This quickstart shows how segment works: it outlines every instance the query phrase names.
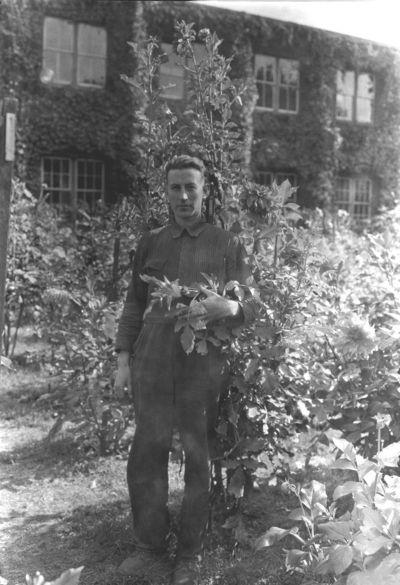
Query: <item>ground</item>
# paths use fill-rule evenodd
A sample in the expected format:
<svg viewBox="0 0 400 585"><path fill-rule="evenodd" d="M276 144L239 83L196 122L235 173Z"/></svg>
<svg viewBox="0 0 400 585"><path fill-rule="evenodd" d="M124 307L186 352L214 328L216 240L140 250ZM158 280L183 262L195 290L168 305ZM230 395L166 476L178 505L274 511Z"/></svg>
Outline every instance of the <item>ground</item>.
<svg viewBox="0 0 400 585"><path fill-rule="evenodd" d="M117 573L116 568L132 550L131 518L125 476L127 449L108 457L99 457L94 451L78 445L66 434L61 433L49 440L48 433L54 423L52 412L39 397L48 391L48 379L43 372L20 369L14 374L2 368L0 382L0 575L0 585L23 585L26 573L32 575L38 571L51 581L71 567L85 566L80 581L80 585L112 585L133 583L132 579L122 579ZM271 526L288 527L292 525L287 519L288 511L296 506L296 500L281 491L280 485L272 486L267 482L260 486L242 506L242 534L234 538L231 530L221 527L226 520L215 515L207 541L202 569L202 584L207 585L296 585L302 581L301 576L287 575L284 569L284 553L281 544L254 553L250 544ZM178 463L170 463L170 504L174 526L177 521L177 512L182 493L182 477ZM173 563L171 554L158 571L137 582L158 585L169 584ZM293 537L288 537L282 545L296 547Z"/></svg>

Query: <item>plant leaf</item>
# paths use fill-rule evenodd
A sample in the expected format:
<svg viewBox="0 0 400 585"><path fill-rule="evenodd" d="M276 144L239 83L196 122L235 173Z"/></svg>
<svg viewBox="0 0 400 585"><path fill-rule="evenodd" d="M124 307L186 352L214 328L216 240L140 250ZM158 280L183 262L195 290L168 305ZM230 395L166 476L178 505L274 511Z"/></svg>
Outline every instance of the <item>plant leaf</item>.
<svg viewBox="0 0 400 585"><path fill-rule="evenodd" d="M193 332L193 331L189 325L185 325L184 331L180 337L182 346L187 355L189 354L193 351L195 343L195 336Z"/></svg>
<svg viewBox="0 0 400 585"><path fill-rule="evenodd" d="M318 528L328 539L335 541L342 541L347 539L351 539L351 534L350 529L353 525L353 522L335 521L337 522L329 522L319 525Z"/></svg>
<svg viewBox="0 0 400 585"><path fill-rule="evenodd" d="M398 467L398 461L400 454L400 442L397 443L393 443L384 448L378 455L378 462L381 467L387 466L388 467Z"/></svg>
<svg viewBox="0 0 400 585"><path fill-rule="evenodd" d="M293 534L298 532L298 528L296 527L289 529L284 529L277 527L271 527L264 535L258 538L255 542L255 550L257 551L262 548L271 546L282 539L289 534Z"/></svg>
<svg viewBox="0 0 400 585"><path fill-rule="evenodd" d="M353 551L351 546L347 545L336 545L333 549L329 554L330 563L336 576L341 574L349 567L353 559Z"/></svg>

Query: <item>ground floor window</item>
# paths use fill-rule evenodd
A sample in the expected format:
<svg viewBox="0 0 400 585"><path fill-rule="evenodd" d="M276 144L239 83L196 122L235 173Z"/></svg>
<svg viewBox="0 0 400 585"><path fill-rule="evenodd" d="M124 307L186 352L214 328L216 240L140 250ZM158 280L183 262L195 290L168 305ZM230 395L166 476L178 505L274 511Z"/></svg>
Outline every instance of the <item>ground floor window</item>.
<svg viewBox="0 0 400 585"><path fill-rule="evenodd" d="M338 177L336 180L336 203L337 209L346 210L355 220L368 219L371 214L372 184L370 178L360 177L356 178L342 177Z"/></svg>
<svg viewBox="0 0 400 585"><path fill-rule="evenodd" d="M275 172L263 171L259 171L255 173L255 179L258 184L264 185L268 187L271 187L274 181L275 181L279 187L285 180L289 181L292 187L298 187L297 175L295 173ZM295 192L292 197L294 202L296 199L296 193Z"/></svg>
<svg viewBox="0 0 400 585"><path fill-rule="evenodd" d="M61 157L44 157L42 160L42 183L44 191L49 197L49 203L74 209L78 207L85 208L91 210L95 208L97 202L104 200L104 165L102 161L91 159L72 159Z"/></svg>

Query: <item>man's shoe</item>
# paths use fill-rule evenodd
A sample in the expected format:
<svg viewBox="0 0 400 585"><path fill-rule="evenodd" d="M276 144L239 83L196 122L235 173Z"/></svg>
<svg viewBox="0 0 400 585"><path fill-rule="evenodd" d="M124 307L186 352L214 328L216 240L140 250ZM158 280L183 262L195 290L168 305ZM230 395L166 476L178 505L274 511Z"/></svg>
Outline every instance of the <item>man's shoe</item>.
<svg viewBox="0 0 400 585"><path fill-rule="evenodd" d="M197 559L179 559L176 567L173 574L173 585L198 585L200 582L200 568Z"/></svg>
<svg viewBox="0 0 400 585"><path fill-rule="evenodd" d="M124 576L138 576L142 574L155 568L160 561L161 557L153 552L149 551L138 550L126 559L123 562L118 568L119 573Z"/></svg>

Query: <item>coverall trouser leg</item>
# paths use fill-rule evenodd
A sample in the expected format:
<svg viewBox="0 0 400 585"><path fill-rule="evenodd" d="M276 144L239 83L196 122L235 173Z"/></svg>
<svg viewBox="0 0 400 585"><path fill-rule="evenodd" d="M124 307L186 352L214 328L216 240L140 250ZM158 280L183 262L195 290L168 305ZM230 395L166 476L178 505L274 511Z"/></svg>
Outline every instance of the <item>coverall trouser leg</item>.
<svg viewBox="0 0 400 585"><path fill-rule="evenodd" d="M174 333L172 323L145 323L135 347L132 370L135 404L136 430L128 461L128 484L132 508L135 540L138 549L161 552L165 549L169 528L168 499L168 464L174 421L178 426L185 457L184 493L180 519L180 529L178 537L178 555L183 558L192 558L201 552L207 526L210 480L209 442L217 421L219 397L222 389L226 387L229 373L228 356L210 344L208 354L203 356L194 351L187 356L181 347L180 333Z"/></svg>

